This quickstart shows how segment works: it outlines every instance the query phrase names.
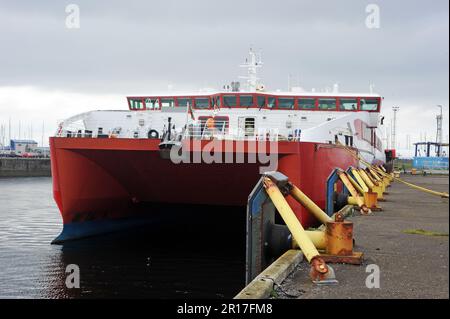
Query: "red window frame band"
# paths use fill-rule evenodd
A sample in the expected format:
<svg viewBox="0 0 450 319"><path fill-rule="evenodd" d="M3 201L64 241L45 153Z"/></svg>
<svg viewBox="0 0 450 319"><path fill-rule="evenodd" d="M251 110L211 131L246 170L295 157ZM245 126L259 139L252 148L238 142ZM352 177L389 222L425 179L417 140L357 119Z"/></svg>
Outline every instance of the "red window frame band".
<svg viewBox="0 0 450 319"><path fill-rule="evenodd" d="M214 102L218 99L220 107L226 109L243 108L247 109L252 108L278 110L291 110L312 111L335 112L355 112L359 111L376 112L380 112L381 104L381 97L347 96L314 96L278 95L258 93L246 93L230 92L211 95L185 96L161 96L127 97L127 99L129 110L135 111L150 110L161 110L161 99L174 99L174 107L179 107L178 99L189 99L189 102L193 109L200 110L206 110L215 108ZM319 99L336 99L336 109L319 109ZM355 110L341 110L341 101L346 99L356 99L357 102L357 106ZM363 99L377 101L377 110L361 110L361 100ZM279 108L279 98L294 98L294 105L292 109L284 108ZM299 103L299 99L314 99L314 108L310 109L301 109ZM253 103L249 106L240 106L240 97L241 95L253 97ZM196 107L195 98L204 98L208 99L208 108L200 108ZM224 96L236 96L236 105L224 106ZM151 109L147 107L145 101L148 99L157 99L157 107ZM143 108L137 109L132 108L131 103L132 100L140 100L143 104ZM258 105L258 97L265 97L265 102L263 107ZM270 98L275 98L274 107L268 107L268 102Z"/></svg>

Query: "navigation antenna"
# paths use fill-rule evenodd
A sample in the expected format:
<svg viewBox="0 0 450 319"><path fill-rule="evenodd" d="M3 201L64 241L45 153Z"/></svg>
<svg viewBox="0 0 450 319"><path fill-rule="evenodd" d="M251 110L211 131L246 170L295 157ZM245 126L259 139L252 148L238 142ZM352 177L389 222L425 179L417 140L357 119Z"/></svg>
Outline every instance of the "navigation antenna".
<svg viewBox="0 0 450 319"><path fill-rule="evenodd" d="M443 141L442 134L442 122L443 120L442 105L438 105L436 106L440 108L440 115L439 113L436 117L437 123L436 142L436 143L440 145L437 146L438 151L437 152L437 156L440 157L441 155L441 145Z"/></svg>
<svg viewBox="0 0 450 319"><path fill-rule="evenodd" d="M250 61L248 58L245 63L240 65L240 67L247 68L247 76L239 76L243 79L246 79L248 91L252 92L257 91L262 91L265 87L259 83L257 75L257 69L261 67L263 63L261 59L261 53L254 53L251 47L249 53L250 57Z"/></svg>
<svg viewBox="0 0 450 319"><path fill-rule="evenodd" d="M397 126L397 112L399 111L399 107L398 106L394 106L393 108L392 106L393 114L394 112L393 119L392 134L391 139L392 137L392 143L391 147L394 149L396 149L397 145L396 144Z"/></svg>

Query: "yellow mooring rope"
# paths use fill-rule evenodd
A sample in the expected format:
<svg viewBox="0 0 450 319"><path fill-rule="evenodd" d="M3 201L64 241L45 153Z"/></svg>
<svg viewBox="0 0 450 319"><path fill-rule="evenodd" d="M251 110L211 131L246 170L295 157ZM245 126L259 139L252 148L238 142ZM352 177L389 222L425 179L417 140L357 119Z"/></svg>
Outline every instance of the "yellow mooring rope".
<svg viewBox="0 0 450 319"><path fill-rule="evenodd" d="M408 182L394 176L392 176L386 173L382 170L375 166L369 163L363 159L351 149L338 141L337 143L353 156L353 157L361 162L365 165L372 168L382 175L386 177L392 178L397 181L402 183L412 188L428 193L445 198L449 198L449 194L444 192L440 192L428 189Z"/></svg>

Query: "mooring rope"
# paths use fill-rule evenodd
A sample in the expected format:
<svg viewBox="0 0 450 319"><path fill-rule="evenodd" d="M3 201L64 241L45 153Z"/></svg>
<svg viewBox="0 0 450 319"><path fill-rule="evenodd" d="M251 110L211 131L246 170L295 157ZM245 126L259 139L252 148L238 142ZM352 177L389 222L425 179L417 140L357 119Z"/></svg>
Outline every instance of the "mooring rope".
<svg viewBox="0 0 450 319"><path fill-rule="evenodd" d="M347 146L343 145L341 142L337 141L337 145L341 146L343 149L350 153L353 157L361 162L368 167L371 168L375 170L380 174L384 176L389 178L393 178L394 180L402 183L410 187L427 193L445 198L449 198L449 194L444 192L440 192L436 191L423 187L407 182L397 177L393 176L390 175L386 173L378 167L369 163Z"/></svg>

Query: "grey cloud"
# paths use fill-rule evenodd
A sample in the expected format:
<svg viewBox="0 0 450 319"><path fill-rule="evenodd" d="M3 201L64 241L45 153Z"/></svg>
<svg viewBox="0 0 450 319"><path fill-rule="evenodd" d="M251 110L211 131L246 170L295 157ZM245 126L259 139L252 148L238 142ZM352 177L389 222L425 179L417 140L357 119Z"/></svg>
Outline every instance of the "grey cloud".
<svg viewBox="0 0 450 319"><path fill-rule="evenodd" d="M0 86L13 85L31 85L45 88L86 92L133 94L165 89L169 83L179 88L219 87L223 84L236 79L241 71L237 66L245 57L249 46L262 49L265 66L262 71L262 76L269 89L286 88L288 74L300 75L302 87L311 88L322 88L338 82L343 91L367 91L370 83L375 83L377 91L386 97L386 106L399 102L414 109L417 105L441 103L448 106L448 22L448 0L424 1L363 1L359 0L339 1L130 1L74 1L81 8L81 29L69 30L64 27L66 1L0 1ZM366 16L365 8L368 3L377 3L381 10L381 29L368 30L364 23Z"/></svg>

